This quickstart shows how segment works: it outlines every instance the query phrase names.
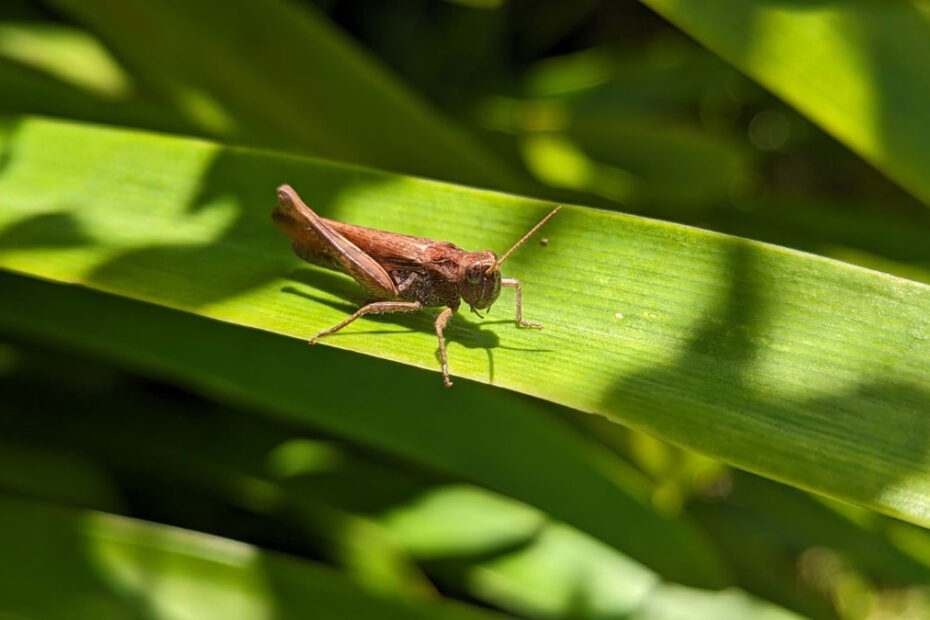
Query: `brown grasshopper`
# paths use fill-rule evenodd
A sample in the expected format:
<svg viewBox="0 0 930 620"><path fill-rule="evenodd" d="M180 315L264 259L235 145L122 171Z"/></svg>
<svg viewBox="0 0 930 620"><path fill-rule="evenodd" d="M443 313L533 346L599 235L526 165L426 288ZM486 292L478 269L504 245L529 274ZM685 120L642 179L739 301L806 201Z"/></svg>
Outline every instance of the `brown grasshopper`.
<svg viewBox="0 0 930 620"><path fill-rule="evenodd" d="M348 274L378 301L369 302L342 322L313 336L309 341L311 345L324 336L337 332L363 315L374 313L411 312L427 307L444 307L435 320L434 327L438 339L444 385L451 388L443 330L463 299L473 312L483 318L478 310L489 309L498 297L502 286L515 288L516 322L521 327L542 328L541 324L523 321L521 286L519 280L501 277L500 264L505 260L562 207L555 208L499 259L493 251L467 252L450 243L371 229L320 217L306 205L288 184L277 189L279 205L272 214L273 221L293 240L292 248L299 257L308 262Z"/></svg>

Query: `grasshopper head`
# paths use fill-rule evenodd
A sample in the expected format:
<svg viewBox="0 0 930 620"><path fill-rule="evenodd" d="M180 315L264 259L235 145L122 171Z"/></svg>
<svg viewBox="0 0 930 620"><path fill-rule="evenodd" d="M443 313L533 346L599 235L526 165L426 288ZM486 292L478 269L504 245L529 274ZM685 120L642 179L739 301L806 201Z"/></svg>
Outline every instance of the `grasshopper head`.
<svg viewBox="0 0 930 620"><path fill-rule="evenodd" d="M470 306L473 311L488 308L495 302L499 295L501 287L501 276L496 254L490 250L471 253L462 263L460 278L459 293L463 300Z"/></svg>
<svg viewBox="0 0 930 620"><path fill-rule="evenodd" d="M512 253L529 239L540 227L560 210L562 206L557 206L514 245L499 259L493 251L488 250L481 252L470 253L462 263L461 270L459 274L459 294L471 308L472 312L490 307L498 297L501 289L501 279L500 266Z"/></svg>

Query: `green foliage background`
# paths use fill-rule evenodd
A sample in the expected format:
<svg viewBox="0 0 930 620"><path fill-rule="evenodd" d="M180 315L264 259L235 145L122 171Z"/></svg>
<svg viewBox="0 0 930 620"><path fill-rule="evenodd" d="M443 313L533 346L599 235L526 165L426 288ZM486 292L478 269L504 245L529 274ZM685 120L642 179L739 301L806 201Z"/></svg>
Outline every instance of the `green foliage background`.
<svg viewBox="0 0 930 620"><path fill-rule="evenodd" d="M925 2L645 1L376 3L372 2L15 0L0 7L0 541L0 615L43 618L494 617L925 617L930 614L930 386L930 149L928 136L930 9ZM300 341L343 317L360 291L350 280L301 264L268 217L279 183L291 183L321 214L375 227L503 251L557 201L567 208L505 265L523 283L526 317L545 323L543 332L517 330L507 292L484 321L458 313L448 330L454 389L441 388L430 316L368 318L312 350Z"/></svg>

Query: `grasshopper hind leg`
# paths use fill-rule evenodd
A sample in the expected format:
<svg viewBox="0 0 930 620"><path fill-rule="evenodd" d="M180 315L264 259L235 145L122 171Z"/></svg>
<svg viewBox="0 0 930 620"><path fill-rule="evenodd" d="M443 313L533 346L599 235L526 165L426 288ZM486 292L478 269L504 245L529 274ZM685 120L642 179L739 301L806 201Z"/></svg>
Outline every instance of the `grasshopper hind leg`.
<svg viewBox="0 0 930 620"><path fill-rule="evenodd" d="M444 330L455 309L451 307L447 307L440 312L434 323L436 334L438 339L441 362L441 368L445 387L452 387L453 384L450 379L448 368L447 354L444 335Z"/></svg>
<svg viewBox="0 0 930 620"><path fill-rule="evenodd" d="M309 340L309 344L313 345L321 338L325 336L330 335L342 329L359 318L367 314L375 314L397 312L411 312L419 310L423 307L419 302L391 301L379 301L366 304L346 319L334 326L318 333Z"/></svg>
<svg viewBox="0 0 930 620"><path fill-rule="evenodd" d="M375 314L397 312L412 312L424 308L422 303L415 301L410 302L404 301L375 301L360 308L349 317L332 327L317 333L307 343L313 345L321 338L339 331L357 319L367 314ZM445 307L436 318L434 325L439 345L443 383L447 388L453 385L449 375L447 354L443 332L449 320L455 311L454 307Z"/></svg>

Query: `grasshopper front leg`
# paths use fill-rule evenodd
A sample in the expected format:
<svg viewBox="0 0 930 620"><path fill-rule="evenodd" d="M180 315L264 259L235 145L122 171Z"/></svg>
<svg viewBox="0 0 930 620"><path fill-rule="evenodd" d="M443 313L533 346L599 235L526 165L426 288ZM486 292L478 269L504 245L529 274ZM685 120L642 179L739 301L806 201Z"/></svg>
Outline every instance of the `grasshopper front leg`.
<svg viewBox="0 0 930 620"><path fill-rule="evenodd" d="M516 320L518 325L522 327L542 329L543 325L540 323L536 323L524 321L522 315L522 291L521 284L518 279L503 278L501 281L501 286L507 287L511 287L515 289L516 313Z"/></svg>
<svg viewBox="0 0 930 620"><path fill-rule="evenodd" d="M315 344L319 338L332 334L340 330L362 316L370 314L397 312L410 312L420 310L422 306L421 302L385 301L380 301L367 304L358 310L352 315L338 324L328 329L322 331L313 336L309 341L310 346Z"/></svg>

